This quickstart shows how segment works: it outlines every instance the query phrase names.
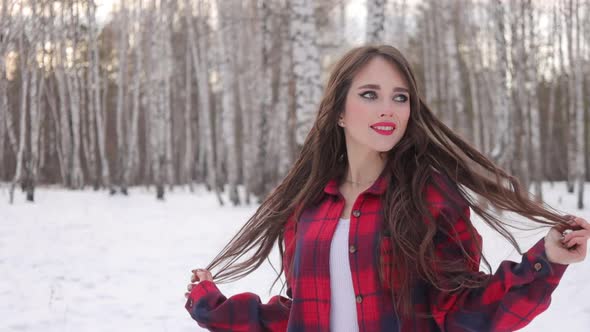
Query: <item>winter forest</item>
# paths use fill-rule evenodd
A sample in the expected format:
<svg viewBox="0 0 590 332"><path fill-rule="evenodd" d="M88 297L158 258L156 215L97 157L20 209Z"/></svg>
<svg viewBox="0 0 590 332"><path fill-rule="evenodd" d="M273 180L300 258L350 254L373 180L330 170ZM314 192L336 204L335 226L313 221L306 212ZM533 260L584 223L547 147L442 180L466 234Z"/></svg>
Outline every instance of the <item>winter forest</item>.
<svg viewBox="0 0 590 332"><path fill-rule="evenodd" d="M313 120L327 74L333 61L350 48L365 43L389 43L403 51L417 71L423 95L437 115L484 153L522 180L540 198L542 181L566 181L568 192L577 192L578 208L583 208L583 185L588 173L588 134L586 117L590 84L586 79L590 70L590 0L518 1L482 0L231 0L61 0L0 0L0 180L10 187L10 200L21 193L33 202L36 186L51 184L76 190L86 188L126 194L131 186L152 186L160 199L176 187L203 184L216 195L220 204L242 205L261 198L277 185L293 162ZM237 186L245 187L245 200L238 195Z"/></svg>

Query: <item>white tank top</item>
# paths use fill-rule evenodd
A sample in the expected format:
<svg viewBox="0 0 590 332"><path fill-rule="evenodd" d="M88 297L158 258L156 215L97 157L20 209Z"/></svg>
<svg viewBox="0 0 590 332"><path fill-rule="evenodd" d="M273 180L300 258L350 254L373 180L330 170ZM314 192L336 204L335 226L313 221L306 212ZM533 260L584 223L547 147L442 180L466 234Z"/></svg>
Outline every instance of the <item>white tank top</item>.
<svg viewBox="0 0 590 332"><path fill-rule="evenodd" d="M331 242L329 263L330 267L330 288L331 292L330 313L330 331L335 332L359 332L355 295L349 261L349 235L350 219L340 219Z"/></svg>

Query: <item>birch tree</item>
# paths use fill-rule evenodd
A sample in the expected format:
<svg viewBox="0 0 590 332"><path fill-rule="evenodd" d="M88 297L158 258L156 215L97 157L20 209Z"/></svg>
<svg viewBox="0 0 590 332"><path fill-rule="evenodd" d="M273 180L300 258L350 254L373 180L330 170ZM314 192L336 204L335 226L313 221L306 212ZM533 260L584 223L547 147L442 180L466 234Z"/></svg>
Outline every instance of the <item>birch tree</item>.
<svg viewBox="0 0 590 332"><path fill-rule="evenodd" d="M292 59L295 88L295 104L297 121L296 138L296 143L302 145L311 128L312 123L321 95L322 88L320 78L320 62L318 46L315 39L317 34L315 23L314 10L313 6L314 2L310 0L292 0L290 4L290 33L289 40L292 45L293 58Z"/></svg>
<svg viewBox="0 0 590 332"><path fill-rule="evenodd" d="M235 71L231 55L234 55L225 48L225 45L236 45L236 41L235 37L237 33L234 28L236 25L231 22L231 16L237 13L235 10L236 2L221 1L217 1L217 13L220 25L218 33L219 61L220 77L223 94L222 95L222 135L226 149L226 161L228 177L229 198L234 206L241 204L237 189L239 165L237 153L236 126L236 107L235 92L233 84L236 79L234 75ZM265 112L264 108L259 112Z"/></svg>
<svg viewBox="0 0 590 332"><path fill-rule="evenodd" d="M128 69L127 68L128 31L128 25L129 19L126 6L125 1L121 1L121 7L117 15L119 28L118 42L118 60L117 83L116 116L117 155L117 180L121 186L122 192L126 192L127 188L123 174L125 169L126 159L130 157L126 148L127 138L124 134L127 128L123 118L126 110L127 80L126 78Z"/></svg>
<svg viewBox="0 0 590 332"><path fill-rule="evenodd" d="M11 16L7 15L9 8L12 4L7 0L3 0L0 3L0 170L0 180L5 176L5 160L4 158L5 150L4 150L8 124L7 119L9 115L10 111L8 107L7 82L5 57L8 47L10 38Z"/></svg>
<svg viewBox="0 0 590 332"><path fill-rule="evenodd" d="M28 112L27 105L27 101L29 82L29 68L28 68L31 56L26 48L25 50L25 40L28 21L24 19L22 6L20 10L21 15L20 28L20 32L18 38L18 48L21 55L20 67L21 75L21 83L19 113L19 129L18 150L16 160L16 168L9 192L9 202L12 204L14 200L14 191L17 184L22 181L25 170L25 156L27 145L27 118Z"/></svg>
<svg viewBox="0 0 590 332"><path fill-rule="evenodd" d="M70 95L69 102L71 119L72 137L72 147L71 151L72 155L71 178L71 186L75 189L82 189L84 182L80 155L81 151L80 129L81 125L80 120L81 108L79 84L79 70L76 64L77 61L76 52L72 52L71 59L67 59L72 62L72 66L67 69L65 77L66 85ZM73 50L76 50L78 46L79 31L78 30L78 7L70 4L70 16L72 28L71 29L71 38L73 45Z"/></svg>
<svg viewBox="0 0 590 332"><path fill-rule="evenodd" d="M575 127L574 131L576 135L575 140L574 158L575 178L578 187L577 200L578 209L583 209L584 205L583 201L584 195L584 184L586 176L585 167L585 153L586 149L585 118L583 87L583 62L582 35L582 23L580 23L580 4L579 0L575 0L575 5L573 5L575 15L571 18L575 20L575 52L572 57L572 71L574 92L575 98L573 103L575 116L571 119L575 121L571 122L570 127Z"/></svg>
<svg viewBox="0 0 590 332"><path fill-rule="evenodd" d="M123 171L123 177L122 192L127 195L127 187L131 182L132 173L137 172L139 161L138 132L140 108L140 97L141 83L143 76L142 74L144 70L143 66L142 23L142 0L138 0L135 4L134 17L134 53L135 57L133 78L132 83L132 104L130 120L128 128L127 141L128 147L127 151L128 155L125 159L125 163Z"/></svg>
<svg viewBox="0 0 590 332"><path fill-rule="evenodd" d="M38 18L40 13L44 12L44 6L40 12L36 3L31 4L33 16L34 28L37 39L33 38L28 38L32 40L31 50L32 48L31 57L29 60L31 73L29 101L30 123L30 150L29 159L27 163L27 170L26 196L27 201L34 202L34 192L38 179L40 160L40 146L42 142L40 140L42 114L40 109L41 99L44 93L44 82L43 73L39 68L37 61L38 54L40 55L45 44L46 31L45 26Z"/></svg>
<svg viewBox="0 0 590 332"><path fill-rule="evenodd" d="M493 0L492 8L495 26L494 33L496 44L496 57L497 59L494 84L498 88L494 102L495 118L496 130L494 147L491 153L491 157L502 167L506 168L508 161L512 156L513 142L512 127L510 119L510 113L509 102L511 99L508 84L508 64L507 43L505 35L505 10L503 1L499 0Z"/></svg>
<svg viewBox="0 0 590 332"><path fill-rule="evenodd" d="M199 132L204 143L204 149L202 149L206 157L203 159L206 160L207 172L206 182L209 188L214 191L220 204L224 204L217 186L217 174L215 165L216 161L214 155L214 134L212 130L212 122L210 110L210 91L208 67L209 69L206 53L207 48L205 38L201 37L197 40L192 20L192 12L189 0L184 0L187 8L186 15L189 44L193 61L193 67L197 80L197 91L199 103L199 118L203 120L199 122ZM200 35L205 36L206 23L201 19L200 31L204 32ZM199 4L200 8L199 13L203 13L206 6L200 0Z"/></svg>
<svg viewBox="0 0 590 332"><path fill-rule="evenodd" d="M101 95L101 80L99 68L100 61L97 42L96 43L97 33L97 26L94 20L95 15L91 15L91 21L89 22L90 38L90 51L92 55L91 67L90 69L92 73L92 81L90 85L92 90L91 101L94 105L97 135L97 142L100 159L101 181L102 185L109 189L111 188L110 173L110 169L106 149L106 110L103 106ZM96 5L93 0L89 4L94 8L93 11L96 12ZM103 93L103 97L107 94L106 88Z"/></svg>
<svg viewBox="0 0 590 332"><path fill-rule="evenodd" d="M385 22L385 18L386 0L367 0L367 6L366 29L366 37L365 39L367 43L383 43L384 39Z"/></svg>
<svg viewBox="0 0 590 332"><path fill-rule="evenodd" d="M445 0L442 12L442 18L445 26L444 35L444 50L447 67L448 79L447 100L446 109L449 114L455 115L449 119L452 121L448 124L466 135L467 131L467 126L465 110L462 93L462 81L460 75L458 47L456 33L454 13L458 11L458 1L454 0Z"/></svg>
<svg viewBox="0 0 590 332"><path fill-rule="evenodd" d="M531 153L531 160L530 167L526 170L530 170L532 183L534 187L534 193L537 200L542 201L541 170L542 164L541 153L542 155L541 142L541 130L539 102L536 89L538 85L538 62L535 56L538 52L538 37L535 31L535 21L534 8L531 0L528 0L524 6L526 10L527 14L526 28L524 32L524 36L528 36L528 50L526 66L526 92L529 98L530 131Z"/></svg>

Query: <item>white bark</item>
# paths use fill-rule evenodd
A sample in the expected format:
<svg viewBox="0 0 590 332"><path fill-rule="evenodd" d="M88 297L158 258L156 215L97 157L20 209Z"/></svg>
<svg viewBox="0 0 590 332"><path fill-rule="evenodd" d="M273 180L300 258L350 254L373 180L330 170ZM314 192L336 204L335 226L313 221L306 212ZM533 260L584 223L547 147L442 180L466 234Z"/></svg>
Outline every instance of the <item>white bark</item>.
<svg viewBox="0 0 590 332"><path fill-rule="evenodd" d="M302 145L311 128L321 97L322 88L320 78L321 67L318 47L316 41L317 31L315 23L314 10L313 6L314 2L310 0L292 0L291 6L290 18L291 22L289 39L292 44L293 60L293 69L295 85L295 103L297 120L296 139L296 144Z"/></svg>
<svg viewBox="0 0 590 332"><path fill-rule="evenodd" d="M185 148L183 156L183 166L180 177L183 182L188 183L191 192L193 191L192 176L192 170L194 159L192 125L193 121L192 102L192 68L190 47L186 46L185 59L185 68L184 72L185 76L185 88L184 92L185 104L184 121L185 143ZM190 45L190 44L187 40L187 45Z"/></svg>
<svg viewBox="0 0 590 332"><path fill-rule="evenodd" d="M385 10L386 0L367 0L367 6L366 29L366 43L374 43L379 44L383 43L384 39L385 19Z"/></svg>
<svg viewBox="0 0 590 332"><path fill-rule="evenodd" d="M582 32L580 20L580 5L579 0L575 0L575 13L576 29L575 52L573 58L573 81L575 97L575 102L573 102L575 109L575 123L576 127L575 148L575 155L574 159L575 167L575 175L577 186L577 206L581 211L584 207L584 198L585 166L585 146L586 142L585 137L585 117L583 87L584 80L583 61L583 51L581 43L581 38Z"/></svg>
<svg viewBox="0 0 590 332"><path fill-rule="evenodd" d="M220 27L217 34L218 38L219 52L219 66L222 89L222 135L226 149L226 166L228 178L228 194L230 200L234 206L241 204L237 189L239 165L239 161L237 153L236 126L236 106L234 84L235 78L234 74L235 70L232 58L233 53L226 49L226 45L236 45L237 41L235 37L237 32L234 28L235 24L232 21L232 16L238 14L235 10L236 3L232 2L217 0L217 11ZM262 108L261 112L265 112Z"/></svg>
<svg viewBox="0 0 590 332"><path fill-rule="evenodd" d="M0 166L2 170L0 170L0 180L5 176L4 157L5 150L4 149L5 144L5 140L7 133L7 123L6 119L9 111L8 108L8 102L6 82L7 82L5 70L4 53L1 45L0 47Z"/></svg>
<svg viewBox="0 0 590 332"><path fill-rule="evenodd" d="M461 133L465 135L468 129L466 120L465 107L462 94L462 81L460 75L459 58L455 25L455 18L453 14L456 12L457 2L454 0L447 0L445 5L442 9L442 17L445 28L444 32L445 62L447 66L448 79L447 92L447 112L452 114L450 126L456 129Z"/></svg>
<svg viewBox="0 0 590 332"><path fill-rule="evenodd" d="M425 84L425 93L427 102L431 107L436 105L439 99L438 95L436 69L436 48L431 47L436 40L434 18L430 16L434 9L430 8L424 11L423 21L425 26L425 36L422 40L422 44Z"/></svg>
<svg viewBox="0 0 590 332"><path fill-rule="evenodd" d="M530 143L531 159L530 168L525 170L530 171L532 183L534 187L534 196L540 201L542 201L541 172L542 165L541 132L540 111L538 97L536 91L538 84L538 62L536 57L538 38L535 32L535 23L534 8L530 0L525 4L528 12L528 17L526 33L529 37L529 45L527 54L526 75L526 91L529 97L530 133Z"/></svg>
<svg viewBox="0 0 590 332"><path fill-rule="evenodd" d="M222 203L221 197L216 185L217 181L217 174L215 165L213 137L211 115L209 76L208 69L209 68L206 54L207 50L205 40L205 23L201 28L202 33L197 41L193 22L187 14L187 26L189 37L191 52L193 60L193 66L197 80L197 89L199 104L199 126L200 128L199 133L205 142L205 148L207 167L207 185L215 191L219 202ZM184 0L188 7L188 0Z"/></svg>
<svg viewBox="0 0 590 332"><path fill-rule="evenodd" d="M63 183L69 187L71 184L71 170L72 152L70 118L70 113L68 109L68 101L65 72L65 65L66 59L65 48L65 43L61 40L60 36L65 35L64 24L65 6L61 8L60 20L60 24L59 28L53 27L53 40L55 44L56 53L56 61L55 74L57 85L59 104L58 123L56 123L57 132L59 136L58 152L60 168ZM49 6L52 17L53 6Z"/></svg>
<svg viewBox="0 0 590 332"><path fill-rule="evenodd" d="M171 43L172 35L172 25L174 5L174 1L166 1L165 4L161 9L163 22L162 23L162 38L161 36L162 50L164 55L162 64L164 73L162 95L162 122L163 128L162 147L164 158L164 170L166 177L166 183L171 187L175 182L175 176L173 164L172 113L171 103L172 97L171 83L174 70L174 62Z"/></svg>
<svg viewBox="0 0 590 332"><path fill-rule="evenodd" d="M90 99L94 104L95 117L96 123L98 148L100 159L101 179L102 185L109 189L111 188L110 173L110 169L106 149L106 111L103 107L101 100L101 80L99 70L99 65L100 61L97 42L96 41L98 34L97 29L97 25L95 21L94 15L90 15L89 19L90 46L90 51L92 59L91 64L92 81L91 85L92 93ZM96 13L96 5L93 0L88 4L93 7L93 12ZM105 89L104 94L106 95L107 91Z"/></svg>
<svg viewBox="0 0 590 332"><path fill-rule="evenodd" d="M21 84L19 112L20 118L18 148L15 173L11 185L9 192L9 203L12 204L14 200L14 191L16 186L22 179L23 175L25 158L24 156L26 147L27 127L27 102L29 78L28 61L28 55L23 47L25 35L24 21L21 27L21 32L19 35L19 50L20 54L23 54L23 60L20 67L21 73Z"/></svg>
<svg viewBox="0 0 590 332"><path fill-rule="evenodd" d="M121 7L118 14L118 23L119 27L118 36L118 56L117 89L116 112L117 157L117 180L125 192L127 185L123 175L127 159L130 157L126 148L127 138L124 134L127 128L124 118L124 113L127 109L126 97L127 93L126 89L127 83L127 60L128 38L128 23L129 19L125 1L121 1ZM95 14L89 10L89 16Z"/></svg>
<svg viewBox="0 0 590 332"><path fill-rule="evenodd" d="M568 192L573 193L574 189L574 183L576 176L575 172L576 170L576 139L577 135L576 131L578 127L575 120L576 118L576 100L575 71L574 64L576 61L576 51L574 43L574 22L573 18L575 14L574 11L574 0L567 0L567 8L565 12L566 34L567 52L569 59L569 65L567 79L568 84L567 88L568 110L568 128L567 132L568 136L567 145L567 180Z"/></svg>
<svg viewBox="0 0 590 332"><path fill-rule="evenodd" d="M127 138L128 150L128 155L124 166L123 175L124 190L126 190L126 186L131 184L133 172L137 170L138 165L135 160L139 158L138 137L139 118L140 108L140 93L143 68L143 55L142 32L142 1L140 0L136 5L134 16L135 28L134 32L135 48L135 58L134 75L132 89L132 105L131 116Z"/></svg>
<svg viewBox="0 0 590 332"><path fill-rule="evenodd" d="M80 132L80 117L81 109L79 91L79 78L76 70L74 70L67 75L68 89L70 92L70 105L72 129L72 157L71 180L71 186L75 189L81 189L84 184L84 180L80 156L81 151Z"/></svg>
<svg viewBox="0 0 590 332"><path fill-rule="evenodd" d="M283 178L287 173L293 163L292 138L291 134L294 130L295 124L291 122L289 117L291 101L291 95L289 87L290 80L292 76L291 68L291 45L287 41L287 29L282 29L282 35L286 37L282 39L281 48L279 80L278 101L275 108L277 113L275 125L271 130L276 131L280 134L278 141L278 178Z"/></svg>
<svg viewBox="0 0 590 332"><path fill-rule="evenodd" d="M520 116L520 124L517 128L516 133L518 137L517 143L520 147L520 154L516 160L520 178L524 187L528 189L530 182L530 175L528 171L530 167L529 151L530 153L529 116L530 112L529 107L530 96L528 90L526 76L528 61L525 49L526 25L525 2L511 3L511 27L513 46L512 58L515 67L514 74L515 78L516 110Z"/></svg>
<svg viewBox="0 0 590 332"><path fill-rule="evenodd" d="M494 34L496 42L496 57L497 59L494 85L498 87L498 95L493 99L494 105L496 129L494 146L491 155L501 167L506 167L510 158L512 157L513 141L512 128L510 118L510 110L509 101L511 100L508 85L508 65L507 42L505 36L505 10L503 1L499 0L494 0L493 4L495 25Z"/></svg>

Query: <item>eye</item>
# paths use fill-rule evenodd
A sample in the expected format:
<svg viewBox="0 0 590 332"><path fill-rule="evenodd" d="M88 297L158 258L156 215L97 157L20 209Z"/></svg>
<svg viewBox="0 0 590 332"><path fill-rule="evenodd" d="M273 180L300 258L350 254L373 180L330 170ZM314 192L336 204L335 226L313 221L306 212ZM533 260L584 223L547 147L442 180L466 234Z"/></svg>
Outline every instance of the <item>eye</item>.
<svg viewBox="0 0 590 332"><path fill-rule="evenodd" d="M368 91L361 93L360 96L366 99L368 99L372 100L377 99L377 96L375 92L373 91Z"/></svg>
<svg viewBox="0 0 590 332"><path fill-rule="evenodd" d="M401 103L405 103L409 99L408 96L407 96L403 94L399 94L394 97L394 100Z"/></svg>

